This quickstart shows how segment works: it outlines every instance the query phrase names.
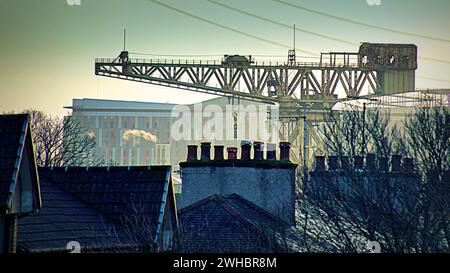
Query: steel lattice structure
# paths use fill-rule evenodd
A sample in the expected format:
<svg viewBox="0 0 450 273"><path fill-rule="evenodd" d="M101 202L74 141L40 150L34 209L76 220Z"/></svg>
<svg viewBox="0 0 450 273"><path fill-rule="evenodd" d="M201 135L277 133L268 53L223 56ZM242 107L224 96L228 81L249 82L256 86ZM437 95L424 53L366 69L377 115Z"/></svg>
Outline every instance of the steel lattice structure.
<svg viewBox="0 0 450 273"><path fill-rule="evenodd" d="M247 57L234 55L229 62L226 56L222 61L176 60L156 60L130 59L127 51L122 51L118 58L112 59L95 59L95 75L160 85L210 94L244 99L264 103L279 104L282 123L281 129L283 138L300 147L305 146L303 142L318 138L312 129L309 137L300 138L300 132L306 122L305 109L308 108L308 124L324 120L324 116L340 101L347 99L363 98L408 92L415 90L415 71L417 67L417 49L415 45L390 44L375 44L363 43L357 53L336 52L322 53L319 63L299 63L291 54L287 63L271 62L254 62L251 56Z"/></svg>

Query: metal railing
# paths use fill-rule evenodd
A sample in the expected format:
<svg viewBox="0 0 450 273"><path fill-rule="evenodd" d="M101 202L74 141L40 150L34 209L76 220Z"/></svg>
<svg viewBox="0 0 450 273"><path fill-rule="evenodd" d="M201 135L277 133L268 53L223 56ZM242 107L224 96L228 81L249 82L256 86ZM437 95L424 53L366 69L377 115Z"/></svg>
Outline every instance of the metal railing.
<svg viewBox="0 0 450 273"><path fill-rule="evenodd" d="M347 68L357 68L359 64L355 63L349 64L339 63L332 65L328 63L312 62L294 62L272 61L256 61L250 65L246 65L246 67L263 67L267 66L274 67L305 67L328 68L344 67ZM221 60L199 60L177 59L136 59L134 58L127 61L131 64L139 64L162 65L203 65L207 66L211 65L216 66L224 66L223 61ZM105 58L96 58L95 61L98 64L122 64L121 59Z"/></svg>

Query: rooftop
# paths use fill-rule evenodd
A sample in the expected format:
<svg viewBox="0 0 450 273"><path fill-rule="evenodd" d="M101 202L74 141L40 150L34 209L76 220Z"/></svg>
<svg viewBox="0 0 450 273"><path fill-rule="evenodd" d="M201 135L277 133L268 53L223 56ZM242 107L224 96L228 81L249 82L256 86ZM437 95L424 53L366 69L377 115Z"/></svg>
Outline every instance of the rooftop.
<svg viewBox="0 0 450 273"><path fill-rule="evenodd" d="M270 238L276 233L288 227L288 224L279 219L237 194L233 194L225 196L215 194L179 210L180 226L183 250L189 252L271 252L275 250L271 244Z"/></svg>
<svg viewBox="0 0 450 273"><path fill-rule="evenodd" d="M167 202L174 202L171 179L171 166L138 166L134 167L74 167L42 168L38 171L43 182L42 191L45 205L39 213L20 220L19 246L32 252L59 251L64 251L68 240L79 241L82 247L104 251L125 247L135 247L143 243L132 236L133 232L129 221L138 219L150 226L145 228L150 231L152 238L156 241L161 231L163 215Z"/></svg>
<svg viewBox="0 0 450 273"><path fill-rule="evenodd" d="M22 158L28 156L27 160L31 169L29 170L34 183L35 195L37 203L37 207L40 207L39 184L37 176L36 163L34 158L34 154L26 152L29 150L33 151L30 124L30 118L28 114L18 114L16 115L0 115L0 211L4 210L9 211L11 204L11 198L14 191L16 183L18 179L21 166ZM22 164L26 169L26 164Z"/></svg>

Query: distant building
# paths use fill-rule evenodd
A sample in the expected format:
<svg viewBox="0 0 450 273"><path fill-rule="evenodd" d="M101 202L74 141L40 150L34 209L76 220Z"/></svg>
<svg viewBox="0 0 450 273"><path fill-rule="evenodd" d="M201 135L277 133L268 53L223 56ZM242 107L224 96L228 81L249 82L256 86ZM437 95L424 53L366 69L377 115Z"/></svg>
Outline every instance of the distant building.
<svg viewBox="0 0 450 273"><path fill-rule="evenodd" d="M396 219L396 229L405 231L416 226L418 218L415 218L420 198L421 177L415 168L413 159L395 155L388 158L378 158L373 154L369 154L365 157L359 156L352 157L344 156L329 156L327 165L324 156L316 156L316 164L314 169L309 175L309 180L304 192L317 206L328 208L338 206L347 207L353 210L354 215L360 215L379 230L393 228L388 222Z"/></svg>
<svg viewBox="0 0 450 273"><path fill-rule="evenodd" d="M0 115L0 253L12 253L16 252L17 246L17 240L18 218L37 212L42 207L39 180L34 152L32 135L29 115L24 114L22 115Z"/></svg>
<svg viewBox="0 0 450 273"><path fill-rule="evenodd" d="M329 196L338 195L349 202L353 207L357 208L362 205L358 203L358 194L376 200L388 197L412 206L418 203L420 183L420 177L418 173L415 169L413 158L403 158L399 155L395 155L390 158L378 158L373 154L369 154L365 157L359 156L352 157L344 156L328 156L328 163L325 165L326 157L322 156L316 156L314 170L310 172L310 180L306 190L308 194L313 195L319 199L327 200ZM378 194L383 194L390 190L389 196L375 196Z"/></svg>
<svg viewBox="0 0 450 273"><path fill-rule="evenodd" d="M82 128L86 129L88 133L96 139L97 150L97 154L107 162L112 161L120 165L128 166L135 165L172 165L170 146L170 128L171 122L170 113L175 104L120 101L89 99L74 99L72 107L66 107L72 110L72 116L77 118Z"/></svg>
<svg viewBox="0 0 450 273"><path fill-rule="evenodd" d="M176 245L178 224L170 166L148 166L144 167L95 167L41 168L39 172L42 184L43 208L36 214L19 220L18 250L22 252L40 253L77 251L84 252L154 252L173 251Z"/></svg>

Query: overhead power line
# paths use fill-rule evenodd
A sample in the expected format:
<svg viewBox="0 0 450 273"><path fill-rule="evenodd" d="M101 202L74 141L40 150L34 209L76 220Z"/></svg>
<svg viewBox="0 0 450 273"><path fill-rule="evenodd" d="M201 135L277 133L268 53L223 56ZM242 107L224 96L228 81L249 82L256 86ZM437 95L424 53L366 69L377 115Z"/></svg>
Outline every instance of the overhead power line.
<svg viewBox="0 0 450 273"><path fill-rule="evenodd" d="M161 54L151 53L133 52L129 52L130 54L139 55L151 56L170 57L223 57L223 54L183 54Z"/></svg>
<svg viewBox="0 0 450 273"><path fill-rule="evenodd" d="M190 17L204 22L221 28L226 30L240 34L251 38L257 40L284 48L291 49L292 47L288 45L280 43L264 38L230 27L220 24L204 18L187 12L166 4L160 2L156 0L147 0L154 3L167 8L174 11L185 15ZM306 50L300 48L296 48L297 51L302 52L309 55L315 56L319 56L317 53Z"/></svg>
<svg viewBox="0 0 450 273"><path fill-rule="evenodd" d="M261 16L240 9L218 2L214 0L204 0L211 3L222 7L236 12L242 14L264 21L269 23L283 27L288 29L292 29L292 26ZM295 27L296 31L319 37L326 39L343 43L356 46L359 46L359 43L357 43L350 41L331 36L311 31L301 28ZM450 60L446 60L429 57L422 56L418 56L418 58L427 61L437 62L441 63L450 64Z"/></svg>
<svg viewBox="0 0 450 273"><path fill-rule="evenodd" d="M187 16L195 19L223 29L243 35L253 39L257 40L274 45L280 47L291 49L291 46L284 44L276 42L245 32L238 30L237 29L220 24L207 19L187 12L166 4L160 2L156 0L147 0L149 1L176 12L183 14ZM417 76L418 78L422 78L428 80L450 83L450 80L440 79L431 77L423 76ZM295 50L317 57L321 55L320 54L306 50L297 48ZM439 61L447 63L450 63L450 61L438 60ZM433 58L428 58L431 59Z"/></svg>
<svg viewBox="0 0 450 273"><path fill-rule="evenodd" d="M283 27L290 29L292 29L292 26L287 24L275 21L262 16L257 15L225 4L218 2L214 0L205 0L211 3L242 14L267 22ZM311 35L343 43L351 45L360 45L357 43L348 41L335 37L318 33L301 28L295 26L295 30L301 32Z"/></svg>
<svg viewBox="0 0 450 273"><path fill-rule="evenodd" d="M296 4L291 3L283 0L272 0L272 1L288 6L305 11L315 14L323 16L342 21L353 24L370 28L384 31L399 34L420 38L425 39L449 43L450 39L419 34L394 29L366 23L342 17L327 13L312 9Z"/></svg>
<svg viewBox="0 0 450 273"><path fill-rule="evenodd" d="M134 52L129 52L129 54L136 55L150 56L163 57L224 57L224 54L170 54L154 53ZM269 58L286 58L286 55L280 55L260 54L246 54L254 57ZM315 59L319 58L317 56L313 56L297 55L297 57L304 58L308 58Z"/></svg>

